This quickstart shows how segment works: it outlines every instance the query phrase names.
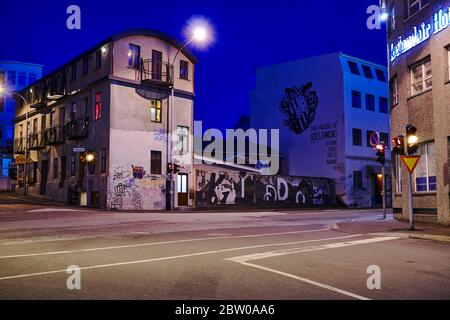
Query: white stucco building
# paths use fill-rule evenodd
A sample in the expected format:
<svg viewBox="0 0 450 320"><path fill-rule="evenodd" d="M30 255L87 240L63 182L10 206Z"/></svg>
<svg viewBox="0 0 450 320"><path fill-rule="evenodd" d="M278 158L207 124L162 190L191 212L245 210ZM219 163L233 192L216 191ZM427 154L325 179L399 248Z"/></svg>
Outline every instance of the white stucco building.
<svg viewBox="0 0 450 320"><path fill-rule="evenodd" d="M193 126L194 69L196 59L189 51L184 49L176 55L183 45L166 34L147 30L135 30L111 36L21 91L28 101L27 105L17 101L15 119L15 141L14 154L18 159L28 153L28 167L25 174L23 161L18 168L20 191L24 191L23 184L26 175L28 195L64 201L74 204L89 205L118 210L141 210L191 206L193 201L189 191L193 189L191 151L193 143L190 139ZM174 193L171 202L169 196L168 162L179 161L180 172L173 177ZM96 158L88 167L80 160L80 151L84 148ZM28 109L28 138L25 120Z"/></svg>
<svg viewBox="0 0 450 320"><path fill-rule="evenodd" d="M364 207L381 205L381 164L376 161L376 152L370 144L369 137L373 131L379 131L382 140L389 146L386 152L386 164L388 199L390 199L390 154L388 85L386 67L340 53L335 53L261 68L256 70L256 87L251 96L251 109L250 119L252 128L280 129L280 145L281 165L280 174L291 176L321 177L336 179L336 194L343 204Z"/></svg>

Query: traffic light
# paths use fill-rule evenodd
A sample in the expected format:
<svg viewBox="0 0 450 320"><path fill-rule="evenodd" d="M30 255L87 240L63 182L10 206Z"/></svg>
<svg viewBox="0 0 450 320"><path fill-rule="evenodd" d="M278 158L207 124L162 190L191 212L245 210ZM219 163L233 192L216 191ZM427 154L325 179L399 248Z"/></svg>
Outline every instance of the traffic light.
<svg viewBox="0 0 450 320"><path fill-rule="evenodd" d="M375 160L383 165L385 164L385 148L386 150L384 143L380 143L382 144L377 144L376 147L377 152L376 155L377 159Z"/></svg>
<svg viewBox="0 0 450 320"><path fill-rule="evenodd" d="M418 139L416 133L417 129L415 126L411 125L407 125L406 127L406 131L407 135L406 134L407 142L407 154L410 155L414 155L416 152L418 147L417 144Z"/></svg>
<svg viewBox="0 0 450 320"><path fill-rule="evenodd" d="M402 135L398 135L400 136L397 136L392 139L392 143L393 147L392 151L400 155L405 155L405 151L404 136Z"/></svg>
<svg viewBox="0 0 450 320"><path fill-rule="evenodd" d="M175 174L179 172L180 170L180 165L179 165L175 163L170 162L169 164L168 162L168 168L167 166L168 170L167 168L168 173L173 174Z"/></svg>
<svg viewBox="0 0 450 320"><path fill-rule="evenodd" d="M178 164L174 163L173 166L173 173L175 174L179 172L180 170L180 166Z"/></svg>
<svg viewBox="0 0 450 320"><path fill-rule="evenodd" d="M167 171L169 175L170 174L173 173L174 169L174 163L169 162L167 167Z"/></svg>

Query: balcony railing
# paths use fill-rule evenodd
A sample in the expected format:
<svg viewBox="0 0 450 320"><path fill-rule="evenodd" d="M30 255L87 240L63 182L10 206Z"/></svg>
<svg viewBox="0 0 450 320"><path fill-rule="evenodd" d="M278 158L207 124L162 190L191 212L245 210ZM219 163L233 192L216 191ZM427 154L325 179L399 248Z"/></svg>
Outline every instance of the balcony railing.
<svg viewBox="0 0 450 320"><path fill-rule="evenodd" d="M63 144L65 139L64 130L64 126L55 126L46 129L44 138L45 144L46 145L53 146L61 144Z"/></svg>
<svg viewBox="0 0 450 320"><path fill-rule="evenodd" d="M45 133L43 134L40 132L36 132L38 133L31 133L28 138L28 145L30 150L37 150L44 149L45 147L45 138L44 140Z"/></svg>
<svg viewBox="0 0 450 320"><path fill-rule="evenodd" d="M157 60L147 59L149 60L141 60L141 64L140 68L141 72L141 81L145 83L159 84L167 86L173 86L173 78L174 70L173 65L168 63Z"/></svg>
<svg viewBox="0 0 450 320"><path fill-rule="evenodd" d="M65 126L65 135L67 140L74 140L87 138L88 134L88 118L86 117L82 117L80 118L76 118L69 121Z"/></svg>
<svg viewBox="0 0 450 320"><path fill-rule="evenodd" d="M13 148L14 154L24 154L25 152L25 139L23 138L16 138L14 141L14 146Z"/></svg>

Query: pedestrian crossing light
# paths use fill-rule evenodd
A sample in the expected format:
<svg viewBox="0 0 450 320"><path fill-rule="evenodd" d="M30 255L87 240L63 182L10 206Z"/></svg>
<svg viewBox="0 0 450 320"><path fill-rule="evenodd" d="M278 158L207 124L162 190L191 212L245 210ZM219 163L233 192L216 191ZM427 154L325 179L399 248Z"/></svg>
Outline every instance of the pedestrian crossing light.
<svg viewBox="0 0 450 320"><path fill-rule="evenodd" d="M382 142L378 144L377 143L376 148L377 151L376 156L377 157L376 161L383 165L385 164L385 150L386 148L384 142Z"/></svg>
<svg viewBox="0 0 450 320"><path fill-rule="evenodd" d="M406 128L407 137L406 135L407 147L407 154L410 155L414 155L416 152L418 147L417 144L418 138L416 134L417 130L417 129L415 126L411 125L407 125Z"/></svg>

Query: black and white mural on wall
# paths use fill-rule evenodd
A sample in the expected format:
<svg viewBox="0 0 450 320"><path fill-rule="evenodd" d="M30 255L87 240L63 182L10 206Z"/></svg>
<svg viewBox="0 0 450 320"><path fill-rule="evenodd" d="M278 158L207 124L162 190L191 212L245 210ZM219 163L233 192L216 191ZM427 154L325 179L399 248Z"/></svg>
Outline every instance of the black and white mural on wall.
<svg viewBox="0 0 450 320"><path fill-rule="evenodd" d="M319 101L316 91L312 89L312 82L311 82L299 87L285 88L285 95L280 104L280 110L285 116L283 124L296 134L302 134L311 124L314 121Z"/></svg>
<svg viewBox="0 0 450 320"><path fill-rule="evenodd" d="M210 171L196 170L196 203L197 207L204 207L220 205L248 204L281 205L287 205L299 207L309 207L329 205L335 203L335 196L334 183L331 179L321 178L292 177L278 176L264 176L249 174L244 172Z"/></svg>

